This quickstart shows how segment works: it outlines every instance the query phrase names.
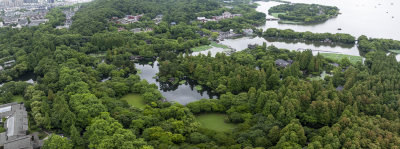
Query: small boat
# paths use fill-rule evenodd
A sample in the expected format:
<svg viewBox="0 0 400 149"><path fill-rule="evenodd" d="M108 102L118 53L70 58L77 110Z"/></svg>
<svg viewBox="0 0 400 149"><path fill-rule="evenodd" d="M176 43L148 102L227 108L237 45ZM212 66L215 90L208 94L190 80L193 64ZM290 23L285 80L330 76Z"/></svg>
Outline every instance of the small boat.
<svg viewBox="0 0 400 149"><path fill-rule="evenodd" d="M342 28L338 28L338 30L342 30Z"/></svg>

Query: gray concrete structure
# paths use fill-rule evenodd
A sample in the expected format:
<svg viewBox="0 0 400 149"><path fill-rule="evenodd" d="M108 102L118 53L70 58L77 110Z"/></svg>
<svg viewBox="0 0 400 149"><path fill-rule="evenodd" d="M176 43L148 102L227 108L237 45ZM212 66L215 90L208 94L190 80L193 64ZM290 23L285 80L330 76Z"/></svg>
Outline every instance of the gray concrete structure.
<svg viewBox="0 0 400 149"><path fill-rule="evenodd" d="M4 104L5 105L0 105L0 115L1 121L4 125L6 132L0 133L0 146L2 146L6 149L33 149L34 143L32 140L32 136L31 135L27 135L28 125L28 115L26 110L24 104L20 104L15 102L14 103ZM3 119L7 119L4 121L3 123Z"/></svg>
<svg viewBox="0 0 400 149"><path fill-rule="evenodd" d="M290 61L288 61L281 59L277 59L275 62L276 66L282 67L286 67L291 65L292 61L288 60Z"/></svg>

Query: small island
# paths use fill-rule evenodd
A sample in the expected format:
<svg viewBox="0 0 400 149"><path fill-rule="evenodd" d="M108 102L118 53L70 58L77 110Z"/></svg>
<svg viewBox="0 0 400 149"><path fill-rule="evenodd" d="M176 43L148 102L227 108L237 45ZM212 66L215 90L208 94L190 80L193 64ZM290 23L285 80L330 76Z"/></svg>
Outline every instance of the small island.
<svg viewBox="0 0 400 149"><path fill-rule="evenodd" d="M271 15L282 20L279 21L279 23L294 24L303 24L320 23L325 21L331 18L335 17L339 14L339 10L337 7L333 6L326 6L315 4L305 4L297 3L295 4L283 4L276 6L270 8L268 12Z"/></svg>

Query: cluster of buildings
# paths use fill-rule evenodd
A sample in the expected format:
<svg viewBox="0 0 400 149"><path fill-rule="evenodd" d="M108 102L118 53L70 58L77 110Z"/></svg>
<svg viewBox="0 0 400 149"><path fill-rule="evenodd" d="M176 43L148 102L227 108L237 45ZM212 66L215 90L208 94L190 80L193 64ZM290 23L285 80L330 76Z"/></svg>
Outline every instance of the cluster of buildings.
<svg viewBox="0 0 400 149"><path fill-rule="evenodd" d="M293 60L286 60L288 61L281 59L277 59L275 62L276 66L282 67L286 67L290 66L293 62Z"/></svg>
<svg viewBox="0 0 400 149"><path fill-rule="evenodd" d="M31 135L27 135L28 127L28 115L26 110L24 104L20 104L15 102L16 103L12 103L0 105L0 119L1 117L0 123L4 125L4 129L5 131L0 133L0 147L7 149L27 149L40 148L44 142L39 139L37 134Z"/></svg>
<svg viewBox="0 0 400 149"><path fill-rule="evenodd" d="M53 3L57 0L0 0L0 5L5 6L12 7L21 6L27 3Z"/></svg>
<svg viewBox="0 0 400 149"><path fill-rule="evenodd" d="M155 30L152 28L143 28L145 29L141 28L135 28L131 30L131 32L136 33L147 32Z"/></svg>
<svg viewBox="0 0 400 149"><path fill-rule="evenodd" d="M51 8L63 6L69 6L80 2L89 1L87 0L76 1L68 0L0 0L0 27L10 26L14 28L20 28L26 26L37 26L41 24L49 21L45 17ZM71 18L75 13L75 11L66 11L64 12L67 16L67 21L66 23L68 27L72 23Z"/></svg>
<svg viewBox="0 0 400 149"><path fill-rule="evenodd" d="M79 5L78 7L67 9L69 10L63 10L63 12L66 16L66 20L63 26L58 26L55 28L60 29L67 28L67 29L71 26L73 21L72 22L72 18L79 9Z"/></svg>
<svg viewBox="0 0 400 149"><path fill-rule="evenodd" d="M141 15L135 15L137 16L131 15L127 15L123 18L119 19L118 17L112 17L110 21L111 21L117 24L129 24L137 22L143 17L143 14L139 14Z"/></svg>
<svg viewBox="0 0 400 149"><path fill-rule="evenodd" d="M226 19L229 19L237 17L241 17L243 15L241 14L233 14L229 12L225 12L220 16L213 16L212 18L208 19L205 17L197 17L197 20L204 23L211 21L218 21Z"/></svg>
<svg viewBox="0 0 400 149"><path fill-rule="evenodd" d="M157 26L162 20L163 18L163 15L157 15L153 20Z"/></svg>
<svg viewBox="0 0 400 149"><path fill-rule="evenodd" d="M137 22L139 22L139 21L144 15L145 14L142 14L138 15L127 15L123 18L113 17L109 20L117 24L129 24ZM162 20L163 19L163 15L158 15L152 20L156 23L154 24L159 24Z"/></svg>
<svg viewBox="0 0 400 149"><path fill-rule="evenodd" d="M7 9L3 9L3 12L1 16L2 22L0 22L0 27L9 26L20 28L26 26L36 26L42 23L44 23L48 21L48 19L44 19L49 10L45 7L38 6L36 7L28 6L30 7L16 7Z"/></svg>
<svg viewBox="0 0 400 149"><path fill-rule="evenodd" d="M139 14L141 15L127 15L123 18L121 19L117 17L112 17L110 20L110 22L113 22L117 24L129 24L137 22L145 15L143 14ZM146 27L148 28L135 28L130 30L131 32L136 33L147 32L155 30L152 28ZM153 20L156 25L157 25L162 21L163 17L163 15L157 15ZM123 27L121 27L117 29L119 30L117 31L123 31L127 30Z"/></svg>

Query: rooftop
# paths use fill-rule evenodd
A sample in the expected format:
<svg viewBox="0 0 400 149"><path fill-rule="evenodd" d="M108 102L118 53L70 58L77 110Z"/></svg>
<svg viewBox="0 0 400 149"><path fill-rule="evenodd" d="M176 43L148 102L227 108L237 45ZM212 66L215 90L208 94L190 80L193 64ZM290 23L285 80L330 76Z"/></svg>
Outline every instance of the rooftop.
<svg viewBox="0 0 400 149"><path fill-rule="evenodd" d="M1 119L6 118L7 120L3 122L4 124L4 128L6 128L6 132L0 133L0 146L4 146L5 149L21 149L32 148L32 145L31 136L26 134L28 129L28 115L26 110L24 104L20 104L16 102L12 103L6 104L0 106L0 117Z"/></svg>

